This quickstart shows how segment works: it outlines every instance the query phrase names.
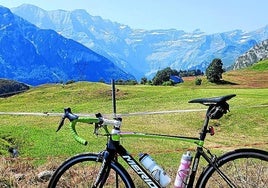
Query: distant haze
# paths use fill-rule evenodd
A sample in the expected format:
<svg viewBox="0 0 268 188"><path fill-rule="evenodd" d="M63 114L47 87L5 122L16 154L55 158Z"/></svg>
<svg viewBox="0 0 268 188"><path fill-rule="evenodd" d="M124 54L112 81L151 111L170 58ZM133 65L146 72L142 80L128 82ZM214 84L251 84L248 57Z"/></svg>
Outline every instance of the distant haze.
<svg viewBox="0 0 268 188"><path fill-rule="evenodd" d="M199 29L208 34L223 32L239 29L245 31L252 31L262 27L268 24L267 19L267 14L268 0L226 0L222 1L212 0L204 0L200 1L196 0L167 0L163 1L151 0L137 0L133 1L125 0L71 0L17 0L0 0L0 4L9 8L16 7L24 3L35 5L46 10L54 10L61 9L66 10L83 9L87 10L89 14L96 16L100 16L105 19L127 25L133 29L144 29L148 30L157 29L170 29L172 28L189 32Z"/></svg>

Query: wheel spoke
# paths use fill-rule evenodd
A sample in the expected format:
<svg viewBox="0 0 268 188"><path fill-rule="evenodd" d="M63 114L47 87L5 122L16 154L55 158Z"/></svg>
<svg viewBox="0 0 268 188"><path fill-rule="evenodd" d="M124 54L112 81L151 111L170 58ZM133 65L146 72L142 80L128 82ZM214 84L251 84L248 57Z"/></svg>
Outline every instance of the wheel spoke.
<svg viewBox="0 0 268 188"><path fill-rule="evenodd" d="M55 187L59 188L63 187L66 188L73 187L77 188L84 187L94 187L94 184L98 176L102 163L100 160L96 160L97 155L87 155L86 157L82 156L82 157L78 156L74 158L63 163L56 171L52 177L49 184L48 188L55 188ZM109 173L106 179L105 173L101 175L100 180L101 184L97 187L109 187L113 188L117 187L122 188L126 188L124 187L131 188L135 186L126 171L117 163L111 162L111 169L107 171ZM118 175L118 179L116 179L116 172ZM103 178L105 178L105 182L102 181Z"/></svg>
<svg viewBox="0 0 268 188"><path fill-rule="evenodd" d="M221 161L219 165L219 170L237 187L245 188L266 187L268 182L268 156L267 152L256 150L252 150L254 149L248 150L244 149L243 151L239 151L231 152L225 155ZM204 187L211 187L215 188L216 187L220 188L225 187L230 187L213 167L209 167L200 179L199 182Z"/></svg>

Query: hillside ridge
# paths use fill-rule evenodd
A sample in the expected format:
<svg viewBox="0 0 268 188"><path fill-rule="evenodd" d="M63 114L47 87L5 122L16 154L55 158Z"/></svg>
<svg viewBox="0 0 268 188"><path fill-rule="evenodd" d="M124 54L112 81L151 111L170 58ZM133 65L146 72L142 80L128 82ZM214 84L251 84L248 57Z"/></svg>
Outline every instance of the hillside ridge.
<svg viewBox="0 0 268 188"><path fill-rule="evenodd" d="M30 89L31 88L27 85L23 83L18 82L13 80L1 79L0 80L0 97L8 97L19 93L24 92Z"/></svg>
<svg viewBox="0 0 268 188"><path fill-rule="evenodd" d="M223 80L227 82L224 85L224 87L235 88L268 88L268 60L263 60L250 66L243 69L235 70L230 71L223 73ZM4 79L0 79L0 96L6 97L8 93L15 94L31 89L28 85L11 80ZM184 80L185 82L176 87L195 87L194 81L195 82L196 77L185 77ZM106 84L104 88L103 83L91 83L91 85L96 85L101 84L105 91L99 91L97 95L103 95L107 94L108 96L111 95L110 90ZM202 85L197 87L205 88L208 87L219 87L219 85L212 85L205 81L206 82L202 82ZM90 83L88 82L77 82L65 87L74 87L83 85L83 83ZM53 85L49 84L45 84L42 88L53 87ZM125 94L118 91L120 96ZM201 78L205 80L205 77Z"/></svg>

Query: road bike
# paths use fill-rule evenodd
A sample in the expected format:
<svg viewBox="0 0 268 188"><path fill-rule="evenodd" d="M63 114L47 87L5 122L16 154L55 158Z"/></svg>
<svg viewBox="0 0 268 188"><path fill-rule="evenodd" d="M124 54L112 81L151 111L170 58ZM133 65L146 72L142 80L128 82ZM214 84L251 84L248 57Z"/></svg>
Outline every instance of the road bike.
<svg viewBox="0 0 268 188"><path fill-rule="evenodd" d="M189 137L173 135L154 134L133 132L121 132L122 118L118 117L111 120L103 118L101 114L96 114L96 117L81 117L72 113L71 108L66 108L57 131L60 130L66 118L70 120L70 129L75 139L80 143L86 145L87 141L78 135L75 127L78 122L94 124L94 134L98 135L101 127L104 131L103 135L108 137L106 147L103 151L96 153L84 153L76 155L63 162L55 171L51 178L48 186L49 188L60 187L124 187L128 188L141 187L135 184L130 174L126 169L126 166L130 166L133 170L148 187L173 187L172 183L163 186L160 181L156 176L145 168L140 161L134 158L123 146L119 140L124 137L138 137L158 139L166 139L189 142L195 144L196 146L189 174L183 183L182 187L237 187L267 187L268 183L268 151L250 148L237 149L226 153L220 156L215 155L208 149L204 147L205 141L207 134L214 135L214 128L208 124L210 119L219 119L230 110L227 101L237 95L232 94L218 97L193 99L188 103L199 103L208 106L204 122L199 137ZM208 164L197 177L197 172L201 158ZM111 125L111 130L107 127Z"/></svg>

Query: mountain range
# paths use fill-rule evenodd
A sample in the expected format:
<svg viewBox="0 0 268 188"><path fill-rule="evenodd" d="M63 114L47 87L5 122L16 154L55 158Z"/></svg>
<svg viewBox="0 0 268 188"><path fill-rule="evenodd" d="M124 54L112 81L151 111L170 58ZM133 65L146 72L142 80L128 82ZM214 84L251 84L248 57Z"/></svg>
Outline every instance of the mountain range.
<svg viewBox="0 0 268 188"><path fill-rule="evenodd" d="M69 80L85 80L110 82L112 78L116 80L119 79L127 80L135 79L135 77L125 72L108 59L98 54L87 47L71 39L69 39L50 29L40 29L33 24L14 14L7 8L0 6L0 71L0 77L11 79L26 83L32 85L37 85L46 83L65 82Z"/></svg>
<svg viewBox="0 0 268 188"><path fill-rule="evenodd" d="M101 81L108 82L112 79L132 80L139 79L143 77L152 78L158 70L170 67L177 70L199 69L203 71L207 68L208 64L215 58L221 58L225 68L235 67L236 68L243 67L243 63L237 63L237 60L243 60L242 56L250 50L268 38L268 26L249 32L245 32L238 30L208 35L198 29L188 34L182 30L171 29L165 30L143 30L131 29L129 26L103 19L97 16L92 16L84 10L65 11L61 10L47 11L35 6L26 4L10 10L4 7L0 6L0 69L1 67L0 77L12 79L32 85L37 85L45 83L65 82L69 80L74 80ZM263 54L256 59L263 59Z"/></svg>
<svg viewBox="0 0 268 188"><path fill-rule="evenodd" d="M43 29L51 29L63 36L74 40L82 44L105 57L109 59L124 71L133 75L138 79L142 77L152 78L158 70L168 67L178 70L200 69L204 71L208 65L215 58L220 58L225 68L228 69L232 67L238 57L248 51L249 49L268 38L268 25L262 28L253 31L247 32L240 30L235 30L227 32L211 34L207 34L199 30L196 30L190 33L182 30L171 29L165 30L151 30L131 29L129 26L103 19L98 16L93 16L81 9L72 11L59 10L47 11L32 5L25 4L10 10L14 13Z"/></svg>

